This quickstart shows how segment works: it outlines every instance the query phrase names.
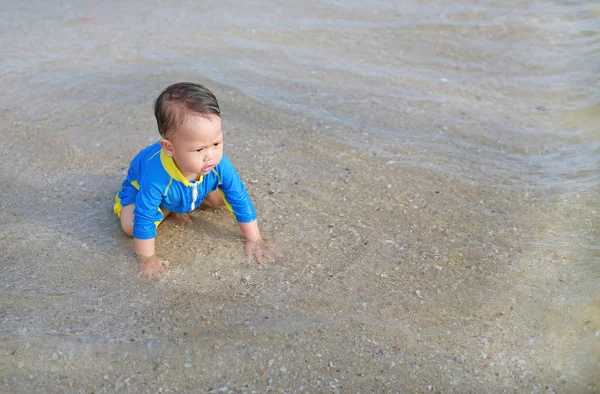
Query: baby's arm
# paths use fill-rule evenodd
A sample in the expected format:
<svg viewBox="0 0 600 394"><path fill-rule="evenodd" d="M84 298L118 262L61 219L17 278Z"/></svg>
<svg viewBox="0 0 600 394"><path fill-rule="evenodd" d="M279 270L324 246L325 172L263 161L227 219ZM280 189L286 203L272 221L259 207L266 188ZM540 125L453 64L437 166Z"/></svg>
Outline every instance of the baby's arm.
<svg viewBox="0 0 600 394"><path fill-rule="evenodd" d="M254 257L258 264L262 264L263 260L260 246L265 244L261 241L260 233L258 227L257 220L255 220L246 223L238 222L241 231L246 240L245 252L248 257Z"/></svg>
<svg viewBox="0 0 600 394"><path fill-rule="evenodd" d="M255 210L248 194L237 172L228 159L224 156L219 166L222 182L220 186L224 194L225 202L228 207L236 217L241 231L246 240L245 251L248 256L254 258L260 265L264 259L273 260L281 256L274 247L266 244L262 241L257 222Z"/></svg>
<svg viewBox="0 0 600 394"><path fill-rule="evenodd" d="M261 238L257 222L257 219L247 223L238 222L241 231L245 238L247 242L257 242L261 240Z"/></svg>
<svg viewBox="0 0 600 394"><path fill-rule="evenodd" d="M165 271L168 266L168 262L160 259L156 256L155 246L156 228L157 224L161 222L168 213L168 211L158 210L162 200L162 190L154 184L148 183L142 183L140 186L140 192L137 194L134 212L133 229L134 242L136 254L139 264L139 271L138 276L144 275L150 278L155 277L159 278Z"/></svg>

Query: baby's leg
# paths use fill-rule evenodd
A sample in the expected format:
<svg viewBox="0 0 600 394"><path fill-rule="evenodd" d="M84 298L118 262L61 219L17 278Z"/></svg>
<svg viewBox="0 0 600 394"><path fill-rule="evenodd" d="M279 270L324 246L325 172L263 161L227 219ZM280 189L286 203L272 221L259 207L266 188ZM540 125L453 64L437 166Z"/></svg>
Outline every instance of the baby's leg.
<svg viewBox="0 0 600 394"><path fill-rule="evenodd" d="M202 204L201 203L201 208L212 208L216 207L225 206L225 202L224 202L220 192L219 193L218 189L207 194Z"/></svg>
<svg viewBox="0 0 600 394"><path fill-rule="evenodd" d="M134 204L130 204L125 206L121 209L120 220L121 225L124 232L129 236L133 236L133 225L134 215L133 213L135 206ZM161 211L163 215L163 220L172 212L161 207Z"/></svg>
<svg viewBox="0 0 600 394"><path fill-rule="evenodd" d="M125 206L121 209L120 218L121 227L126 234L133 237L133 222L134 216L133 212L134 208L134 204L130 204Z"/></svg>

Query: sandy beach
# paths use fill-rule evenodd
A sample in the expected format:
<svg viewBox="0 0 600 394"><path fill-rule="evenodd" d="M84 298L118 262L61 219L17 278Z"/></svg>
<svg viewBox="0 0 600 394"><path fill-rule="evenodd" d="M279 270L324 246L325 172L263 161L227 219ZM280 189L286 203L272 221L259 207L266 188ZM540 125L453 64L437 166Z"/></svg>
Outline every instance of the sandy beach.
<svg viewBox="0 0 600 394"><path fill-rule="evenodd" d="M488 20L485 15L514 15L505 8L471 4L482 13L432 11L416 2L400 10L392 4L371 12L325 1L316 12L307 5L256 3L264 7L235 9L235 2L207 6L187 5L76 5L42 8L14 2L3 15L2 46L10 50L0 77L5 95L0 99L1 173L0 392L225 392L363 392L500 392L594 393L600 390L599 206L597 168L599 137L593 115L561 111L558 98L538 87L547 79L569 74L557 65L538 81L539 65L525 62L516 75L494 70L495 48L479 49L460 55L447 48L450 41L476 36L521 40L510 56L523 57L532 42L559 53L576 34L555 42L542 34L549 21L528 22L531 30L519 30L504 18L505 34L492 23L474 28L468 23ZM244 257L243 238L234 219L225 208L192 212L192 225L183 227L168 219L158 228L157 253L172 264L162 281L139 280L132 239L123 234L111 208L132 156L159 138L151 103L163 87L180 80L204 83L220 99L226 153L237 168L253 200L264 237L278 245L284 257L276 263L258 265ZM439 65L439 70L454 69L441 81L414 32L418 31L438 49L435 56L474 66ZM372 65L345 69L317 58L321 50L336 56L347 53ZM425 19L443 13L460 25L390 26L391 20ZM573 81L558 79L556 85L583 92ZM198 21L196 31L185 24Z"/></svg>

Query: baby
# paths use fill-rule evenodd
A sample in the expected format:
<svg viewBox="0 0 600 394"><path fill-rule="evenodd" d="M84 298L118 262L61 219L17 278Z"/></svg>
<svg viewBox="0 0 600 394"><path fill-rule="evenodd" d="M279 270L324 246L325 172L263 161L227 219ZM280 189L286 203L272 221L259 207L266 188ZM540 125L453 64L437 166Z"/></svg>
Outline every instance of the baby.
<svg viewBox="0 0 600 394"><path fill-rule="evenodd" d="M213 93L202 85L191 83L178 83L168 87L159 95L153 106L161 140L143 149L131 162L126 179L115 199L114 211L120 219L121 226L127 234L134 237L135 250L140 266L139 275L161 277L169 263L158 258L155 253L155 239L157 227L169 214L180 221L191 222L186 214L201 206L206 207L226 206L234 215L246 240L245 253L260 264L265 259L272 259L277 252L261 240L255 210L247 192L233 165L223 153L223 137L219 105Z"/></svg>

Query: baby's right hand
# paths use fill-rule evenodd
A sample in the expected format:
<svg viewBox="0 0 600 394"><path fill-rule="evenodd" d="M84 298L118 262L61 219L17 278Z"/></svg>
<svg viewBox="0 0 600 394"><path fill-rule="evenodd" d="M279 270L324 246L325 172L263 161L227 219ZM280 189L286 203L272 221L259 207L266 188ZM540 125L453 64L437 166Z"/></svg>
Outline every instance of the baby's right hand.
<svg viewBox="0 0 600 394"><path fill-rule="evenodd" d="M160 279L163 273L165 273L169 265L169 261L164 261L160 259L155 255L149 256L144 256L138 255L137 257L139 264L139 268L138 277L141 277L143 275L150 279L154 277Z"/></svg>

